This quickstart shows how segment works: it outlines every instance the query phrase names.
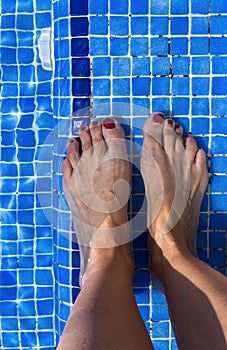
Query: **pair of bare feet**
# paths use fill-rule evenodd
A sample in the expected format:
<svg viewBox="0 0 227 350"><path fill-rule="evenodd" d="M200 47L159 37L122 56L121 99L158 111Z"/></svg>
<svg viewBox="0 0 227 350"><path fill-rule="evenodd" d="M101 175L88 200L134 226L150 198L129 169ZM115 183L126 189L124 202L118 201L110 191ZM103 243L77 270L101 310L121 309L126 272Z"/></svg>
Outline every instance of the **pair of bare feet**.
<svg viewBox="0 0 227 350"><path fill-rule="evenodd" d="M162 113L155 113L148 117L143 128L144 139L141 160L141 170L145 186L148 205L147 226L150 234L149 245L152 271L163 281L164 261L170 263L181 251L186 255L195 255L195 245L200 205L207 185L208 177L206 166L206 157L204 151L198 148L195 140L190 136L184 136L182 127L170 119L166 119ZM80 132L80 137L82 145L82 155L79 154L79 142L72 138L67 145L67 154L62 165L64 192L74 219L75 225L81 233L79 242L86 246L93 240L89 254L89 262L84 277L102 268L108 259L114 259L115 255L120 253L132 275L134 266L131 258L129 246L125 243L131 239L122 240L124 244L119 245L114 237L109 245L105 239L102 245L99 238L104 234L103 229L111 229L111 236L114 231L119 239L120 233L119 229L127 232L127 201L131 176L131 167L127 159L124 131L117 121L108 118L101 122L93 121L89 127L83 127ZM83 241L83 234L87 240Z"/></svg>

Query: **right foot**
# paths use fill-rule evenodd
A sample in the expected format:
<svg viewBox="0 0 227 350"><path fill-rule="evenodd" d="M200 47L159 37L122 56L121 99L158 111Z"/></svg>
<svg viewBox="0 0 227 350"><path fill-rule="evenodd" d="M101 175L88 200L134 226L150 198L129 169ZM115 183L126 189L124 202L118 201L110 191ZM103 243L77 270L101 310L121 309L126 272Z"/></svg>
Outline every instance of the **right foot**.
<svg viewBox="0 0 227 350"><path fill-rule="evenodd" d="M151 261L151 269L160 280L163 280L163 270L162 266L164 261L170 261L174 256L180 252L186 254L196 255L196 235L199 217L201 203L208 181L208 173L206 167L206 157L204 151L198 148L196 141L191 136L183 137L183 131L181 127L168 118L165 121L163 113L156 113L148 117L144 125L143 131L144 139L141 161L141 169L145 185L148 207L148 227L150 235L149 242Z"/></svg>

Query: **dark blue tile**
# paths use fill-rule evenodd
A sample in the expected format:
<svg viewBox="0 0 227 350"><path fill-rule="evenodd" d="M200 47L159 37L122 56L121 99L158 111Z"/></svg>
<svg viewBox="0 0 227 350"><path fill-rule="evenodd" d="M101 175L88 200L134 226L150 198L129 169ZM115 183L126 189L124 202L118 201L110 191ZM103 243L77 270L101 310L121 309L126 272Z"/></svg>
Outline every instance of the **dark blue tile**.
<svg viewBox="0 0 227 350"><path fill-rule="evenodd" d="M87 15L88 13L88 0L80 1L82 0L70 0L70 11L71 15Z"/></svg>
<svg viewBox="0 0 227 350"><path fill-rule="evenodd" d="M151 0L150 9L151 14L168 14L169 8L169 1L167 0Z"/></svg>
<svg viewBox="0 0 227 350"><path fill-rule="evenodd" d="M106 38L102 38L92 37L90 39L90 54L94 56L99 55L107 55L108 51L108 40Z"/></svg>
<svg viewBox="0 0 227 350"><path fill-rule="evenodd" d="M98 2L95 0L90 0L90 13L93 14L107 14L108 12L108 2L105 0L99 0Z"/></svg>
<svg viewBox="0 0 227 350"><path fill-rule="evenodd" d="M149 289L144 289L146 288L142 289L136 288L134 290L135 297L137 304L149 304L150 298L150 296Z"/></svg>
<svg viewBox="0 0 227 350"><path fill-rule="evenodd" d="M210 197L210 210L213 211L224 211L226 210L227 202L227 195L225 194L212 194Z"/></svg>
<svg viewBox="0 0 227 350"><path fill-rule="evenodd" d="M192 73L194 74L198 74L203 75L208 74L206 75L210 74L210 58L208 57L193 57L192 60ZM214 58L216 58L215 56Z"/></svg>
<svg viewBox="0 0 227 350"><path fill-rule="evenodd" d="M134 251L134 256L136 268L148 268L148 260L149 256L148 251L141 251L137 250L139 251Z"/></svg>
<svg viewBox="0 0 227 350"><path fill-rule="evenodd" d="M128 14L128 0L110 0L110 13L113 14Z"/></svg>
<svg viewBox="0 0 227 350"><path fill-rule="evenodd" d="M131 33L134 35L147 35L148 33L148 17L132 17L131 20Z"/></svg>
<svg viewBox="0 0 227 350"><path fill-rule="evenodd" d="M227 95L227 78L225 77L213 77L212 80L212 95Z"/></svg>
<svg viewBox="0 0 227 350"><path fill-rule="evenodd" d="M209 115L209 99L207 98L193 98L192 101L192 114L195 115Z"/></svg>
<svg viewBox="0 0 227 350"><path fill-rule="evenodd" d="M150 20L150 33L153 35L164 35L168 34L168 21L169 21L168 17L164 17L164 16L162 17L151 17Z"/></svg>
<svg viewBox="0 0 227 350"><path fill-rule="evenodd" d="M25 14L21 14L17 16L17 29L22 30L33 30L34 28L33 18L33 14L29 15Z"/></svg>
<svg viewBox="0 0 227 350"><path fill-rule="evenodd" d="M210 79L208 78L204 78L205 77L201 78L192 78L192 94L195 95L209 95Z"/></svg>
<svg viewBox="0 0 227 350"><path fill-rule="evenodd" d="M132 56L146 56L148 53L148 38L133 38L131 39L130 52Z"/></svg>
<svg viewBox="0 0 227 350"><path fill-rule="evenodd" d="M227 4L225 0L219 0L218 2L214 0L211 0L211 13L216 13L220 14L223 13L227 13Z"/></svg>
<svg viewBox="0 0 227 350"><path fill-rule="evenodd" d="M96 76L109 76L110 74L110 58L108 57L94 57L92 61L92 67L93 75Z"/></svg>
<svg viewBox="0 0 227 350"><path fill-rule="evenodd" d="M106 16L90 16L90 34L103 35L109 34L108 33L108 17Z"/></svg>
<svg viewBox="0 0 227 350"><path fill-rule="evenodd" d="M202 0L198 1L196 0L192 0L191 3L191 9L193 14L208 14L209 10L209 0Z"/></svg>
<svg viewBox="0 0 227 350"><path fill-rule="evenodd" d="M150 284L150 276L149 271L140 270L135 272L133 284L134 287L148 287Z"/></svg>
<svg viewBox="0 0 227 350"><path fill-rule="evenodd" d="M88 35L88 18L86 17L79 17L75 18L71 18L71 35L74 36L84 36Z"/></svg>
<svg viewBox="0 0 227 350"><path fill-rule="evenodd" d="M215 214L211 213L210 216L210 229L215 230L226 230L227 222L227 218L226 214L223 214L219 213Z"/></svg>
<svg viewBox="0 0 227 350"><path fill-rule="evenodd" d="M185 77L180 78L176 77L173 77L172 82L172 94L175 95L188 95L189 93L189 78Z"/></svg>
<svg viewBox="0 0 227 350"><path fill-rule="evenodd" d="M88 98L77 98L73 99L73 113L75 113L75 115L87 115L89 114L88 109L87 107L90 106L90 99Z"/></svg>
<svg viewBox="0 0 227 350"><path fill-rule="evenodd" d="M90 79L85 78L83 79L73 79L72 82L72 92L73 96L89 96L90 94Z"/></svg>
<svg viewBox="0 0 227 350"><path fill-rule="evenodd" d="M198 232L197 237L197 249L207 248L208 243L207 240L207 232Z"/></svg>
<svg viewBox="0 0 227 350"><path fill-rule="evenodd" d="M227 54L227 38L225 37L211 37L210 40L210 52L212 55Z"/></svg>
<svg viewBox="0 0 227 350"><path fill-rule="evenodd" d="M183 35L188 34L188 18L186 17L172 17L171 20L171 34L174 35Z"/></svg>
<svg viewBox="0 0 227 350"><path fill-rule="evenodd" d="M173 57L172 60L172 71L173 75L188 75L190 70L190 61L189 57Z"/></svg>
<svg viewBox="0 0 227 350"><path fill-rule="evenodd" d="M164 56L168 54L168 40L169 39L160 37L161 38L152 38L151 41L151 45L150 52L151 50L151 55L156 56Z"/></svg>
<svg viewBox="0 0 227 350"><path fill-rule="evenodd" d="M209 134L209 126L210 122L209 118L193 118L192 121L192 134Z"/></svg>
<svg viewBox="0 0 227 350"><path fill-rule="evenodd" d="M93 80L93 90L92 88L93 95L98 96L109 96L110 94L110 80L108 79L97 79Z"/></svg>
<svg viewBox="0 0 227 350"><path fill-rule="evenodd" d="M119 38L111 37L110 40L110 54L114 56L126 56L128 53L128 38Z"/></svg>
<svg viewBox="0 0 227 350"><path fill-rule="evenodd" d="M209 253L209 264L212 266L226 266L226 253L225 249L221 250L213 250L211 249Z"/></svg>
<svg viewBox="0 0 227 350"><path fill-rule="evenodd" d="M31 64L33 62L34 58L34 53L33 49L23 48L18 48L18 62L21 64Z"/></svg>
<svg viewBox="0 0 227 350"><path fill-rule="evenodd" d="M132 88L133 96L143 96L150 95L150 78L132 78Z"/></svg>
<svg viewBox="0 0 227 350"><path fill-rule="evenodd" d="M172 55L187 55L188 53L188 39L186 38L171 38L170 43L170 51Z"/></svg>
<svg viewBox="0 0 227 350"><path fill-rule="evenodd" d="M134 14L148 14L148 0L140 0L140 2L139 2L136 0L131 0L131 13Z"/></svg>
<svg viewBox="0 0 227 350"><path fill-rule="evenodd" d="M150 75L150 58L148 57L144 57L140 58L134 57L132 60L132 74L136 76L143 75ZM130 75L129 73L128 75Z"/></svg>
<svg viewBox="0 0 227 350"><path fill-rule="evenodd" d="M87 56L88 54L88 39L86 38L75 38L71 40L71 52L72 56Z"/></svg>
<svg viewBox="0 0 227 350"><path fill-rule="evenodd" d="M227 114L227 99L225 98L212 98L212 113L213 115L217 115L222 116Z"/></svg>
<svg viewBox="0 0 227 350"><path fill-rule="evenodd" d="M152 74L155 75L169 75L170 73L170 59L168 57L164 57L162 58L153 58L152 63Z"/></svg>
<svg viewBox="0 0 227 350"><path fill-rule="evenodd" d="M226 236L225 232L209 232L209 246L212 248L226 248Z"/></svg>
<svg viewBox="0 0 227 350"><path fill-rule="evenodd" d="M208 34L208 17L192 17L191 33L194 34Z"/></svg>
<svg viewBox="0 0 227 350"><path fill-rule="evenodd" d="M120 36L124 36L128 35L129 26L128 21L128 17L124 16L111 16L110 19L110 34L113 35Z"/></svg>

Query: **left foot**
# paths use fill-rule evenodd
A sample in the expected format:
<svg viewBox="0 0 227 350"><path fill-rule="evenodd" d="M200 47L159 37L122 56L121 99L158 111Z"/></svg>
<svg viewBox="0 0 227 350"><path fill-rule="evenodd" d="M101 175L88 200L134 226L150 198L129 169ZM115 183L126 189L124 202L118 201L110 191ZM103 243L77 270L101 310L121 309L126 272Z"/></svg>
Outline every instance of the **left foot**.
<svg viewBox="0 0 227 350"><path fill-rule="evenodd" d="M98 259L104 255L105 257L115 255L115 250L121 250L126 259L131 263L130 251L127 243L117 248L117 246L130 241L129 229L127 223L128 219L127 214L127 205L130 187L131 171L131 167L128 160L123 129L116 120L106 119L102 122L93 121L89 127L83 127L80 133L80 137L82 145L82 155L79 154L79 143L74 139L70 140L67 147L67 155L63 162L62 168L63 176L63 187L66 198L72 213L75 228L79 244L83 246L83 253L88 255L85 259L94 262L94 259ZM86 266L82 267L85 271Z"/></svg>

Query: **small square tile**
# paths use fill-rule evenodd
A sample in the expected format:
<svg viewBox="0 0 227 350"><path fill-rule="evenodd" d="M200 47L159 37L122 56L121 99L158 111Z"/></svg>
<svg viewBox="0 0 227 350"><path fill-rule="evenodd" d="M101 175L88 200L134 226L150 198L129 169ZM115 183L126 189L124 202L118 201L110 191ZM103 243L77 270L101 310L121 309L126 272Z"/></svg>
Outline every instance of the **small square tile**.
<svg viewBox="0 0 227 350"><path fill-rule="evenodd" d="M51 13L49 12L50 13L46 12L42 12L44 13L36 13L35 16L36 24L36 28L43 29L41 28L45 28L48 24L51 25Z"/></svg>
<svg viewBox="0 0 227 350"><path fill-rule="evenodd" d="M84 36L88 35L88 18L86 17L79 17L75 18L71 18L71 35L74 36Z"/></svg>
<svg viewBox="0 0 227 350"><path fill-rule="evenodd" d="M224 57L218 56L216 56L212 58L212 73L215 74L227 74L227 57L223 56Z"/></svg>
<svg viewBox="0 0 227 350"><path fill-rule="evenodd" d="M225 0L219 0L218 2L214 0L211 0L211 13L216 13L220 14L223 13L227 13L227 4Z"/></svg>
<svg viewBox="0 0 227 350"><path fill-rule="evenodd" d="M145 96L150 94L150 78L132 78L132 90L133 96Z"/></svg>
<svg viewBox="0 0 227 350"><path fill-rule="evenodd" d="M188 57L173 57L172 60L172 71L173 75L188 75L190 71L190 58Z"/></svg>
<svg viewBox="0 0 227 350"><path fill-rule="evenodd" d="M110 13L113 14L128 14L128 0L110 0Z"/></svg>
<svg viewBox="0 0 227 350"><path fill-rule="evenodd" d="M207 98L192 98L192 114L195 115L205 115L205 116L209 115L209 99Z"/></svg>
<svg viewBox="0 0 227 350"><path fill-rule="evenodd" d="M179 3L178 0L170 0L170 6L171 14L177 15L178 14L188 14L189 10L189 4L187 0L182 0L179 7Z"/></svg>
<svg viewBox="0 0 227 350"><path fill-rule="evenodd" d="M94 79L93 82L93 95L96 96L109 96L110 94L110 80L108 79Z"/></svg>
<svg viewBox="0 0 227 350"><path fill-rule="evenodd" d="M132 62L132 74L136 76L145 75L150 75L150 58L148 57L136 58L138 57L133 57ZM129 73L128 75L130 75Z"/></svg>
<svg viewBox="0 0 227 350"><path fill-rule="evenodd" d="M109 57L94 57L92 60L92 71L94 76L109 76L110 74L111 62Z"/></svg>
<svg viewBox="0 0 227 350"><path fill-rule="evenodd" d="M116 76L130 76L131 62L129 58L113 58L113 75Z"/></svg>
<svg viewBox="0 0 227 350"><path fill-rule="evenodd" d="M151 41L151 45L150 52L151 50L151 55L156 56L164 56L168 54L168 39L163 37L159 37L161 38L152 38Z"/></svg>
<svg viewBox="0 0 227 350"><path fill-rule="evenodd" d="M206 95L204 96L209 95L210 79L208 78L204 78L204 77L202 78L192 78L192 94L195 95L199 95L201 96Z"/></svg>
<svg viewBox="0 0 227 350"><path fill-rule="evenodd" d="M227 54L227 38L225 37L211 37L210 40L210 53L213 55Z"/></svg>
<svg viewBox="0 0 227 350"><path fill-rule="evenodd" d="M217 95L219 96L223 95L227 95L227 78L225 77L213 77L212 80L212 94L213 96Z"/></svg>
<svg viewBox="0 0 227 350"><path fill-rule="evenodd" d="M113 79L113 95L116 96L129 96L130 94L130 80L127 78L121 78L117 79Z"/></svg>
<svg viewBox="0 0 227 350"><path fill-rule="evenodd" d="M81 2L80 0L70 0L70 11L71 15L87 15L88 13L88 0L85 0ZM38 0L40 1L42 0ZM67 9L67 6L66 7Z"/></svg>
<svg viewBox="0 0 227 350"><path fill-rule="evenodd" d="M153 78L152 81L152 95L169 95L170 91L170 80L171 79L162 77L160 78Z"/></svg>
<svg viewBox="0 0 227 350"><path fill-rule="evenodd" d="M192 0L191 5L193 15L194 14L208 14L209 10L209 0L202 0L198 2L197 0Z"/></svg>
<svg viewBox="0 0 227 350"><path fill-rule="evenodd" d="M71 52L72 56L87 56L88 54L88 39L86 38L75 38L71 40ZM95 50L95 45L97 45L98 44L94 42L93 44ZM91 39L92 41L92 38ZM92 46L92 43L91 44Z"/></svg>
<svg viewBox="0 0 227 350"><path fill-rule="evenodd" d="M156 57L152 59L152 74L155 75L169 75L170 73L170 59L168 57L156 58Z"/></svg>
<svg viewBox="0 0 227 350"><path fill-rule="evenodd" d="M131 39L130 52L132 56L146 56L148 53L148 38L133 38Z"/></svg>
<svg viewBox="0 0 227 350"><path fill-rule="evenodd" d="M136 0L131 0L131 13L134 14L148 14L148 0L140 0L140 2L139 2Z"/></svg>
<svg viewBox="0 0 227 350"><path fill-rule="evenodd" d="M115 56L126 56L128 53L128 38L119 38L111 37L110 40L110 55ZM97 53L96 54L97 56Z"/></svg>
<svg viewBox="0 0 227 350"><path fill-rule="evenodd" d="M172 55L187 55L188 53L188 38L171 38L170 41L170 51Z"/></svg>
<svg viewBox="0 0 227 350"><path fill-rule="evenodd" d="M208 34L208 17L192 17L191 33L194 34Z"/></svg>
<svg viewBox="0 0 227 350"><path fill-rule="evenodd" d="M108 51L108 42L106 38L91 37L90 40L90 54L94 56L105 55L107 55Z"/></svg>
<svg viewBox="0 0 227 350"><path fill-rule="evenodd" d="M160 111L164 113L165 115L169 115L170 113L170 99L168 98L153 98L152 105L152 111L155 112L160 112Z"/></svg>
<svg viewBox="0 0 227 350"><path fill-rule="evenodd" d="M168 33L168 22L169 20L167 16L157 17L153 17L153 15L150 19L150 33L153 35L167 35Z"/></svg>
<svg viewBox="0 0 227 350"><path fill-rule="evenodd" d="M177 97L173 97L172 102L172 111L173 115L188 115L189 111L189 107L190 103L189 98Z"/></svg>
<svg viewBox="0 0 227 350"><path fill-rule="evenodd" d="M172 17L171 20L171 34L174 35L187 35L188 33L188 18L186 17Z"/></svg>
<svg viewBox="0 0 227 350"><path fill-rule="evenodd" d="M192 118L192 134L209 134L210 119L208 118Z"/></svg>
<svg viewBox="0 0 227 350"><path fill-rule="evenodd" d="M90 13L93 14L107 14L108 12L108 2L105 0L99 0L98 2L95 0L90 0Z"/></svg>
<svg viewBox="0 0 227 350"><path fill-rule="evenodd" d="M169 1L167 0L151 0L150 6L150 10L151 14L159 14L163 15L164 14L168 14L169 8Z"/></svg>
<svg viewBox="0 0 227 350"><path fill-rule="evenodd" d="M104 35L108 34L108 17L106 16L90 16L90 34L100 35Z"/></svg>
<svg viewBox="0 0 227 350"><path fill-rule="evenodd" d="M223 116L227 114L227 102L226 98L214 98L213 96L212 101L212 114L215 115L219 116Z"/></svg>
<svg viewBox="0 0 227 350"><path fill-rule="evenodd" d="M210 74L210 58L208 57L193 57L192 60L192 73L196 75L197 74L203 75L207 74L206 75ZM215 56L214 58L216 58Z"/></svg>
<svg viewBox="0 0 227 350"><path fill-rule="evenodd" d="M17 60L16 59L16 49L12 48L3 48L5 47L1 48L1 63L4 64L16 64Z"/></svg>
<svg viewBox="0 0 227 350"><path fill-rule="evenodd" d="M73 96L89 96L90 94L90 79L84 78L85 79L74 78L72 81L72 92Z"/></svg>
<svg viewBox="0 0 227 350"><path fill-rule="evenodd" d="M110 33L111 35L122 36L126 36L128 35L129 27L128 21L128 17L124 16L110 16Z"/></svg>
<svg viewBox="0 0 227 350"><path fill-rule="evenodd" d="M148 17L132 17L131 20L131 31L132 35L147 35L148 33Z"/></svg>
<svg viewBox="0 0 227 350"><path fill-rule="evenodd" d="M17 29L22 30L32 30L34 29L33 14L27 15L29 14L21 14L17 16Z"/></svg>

